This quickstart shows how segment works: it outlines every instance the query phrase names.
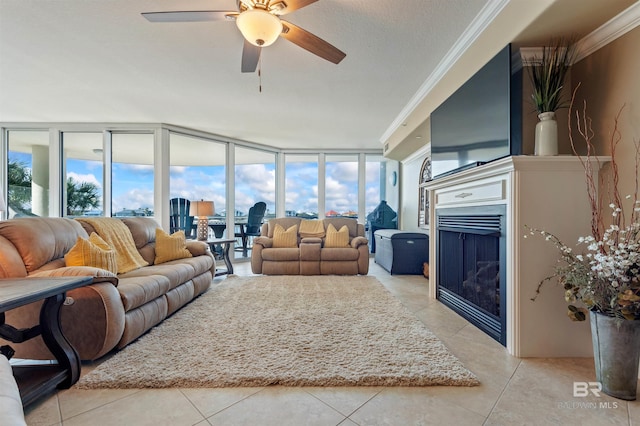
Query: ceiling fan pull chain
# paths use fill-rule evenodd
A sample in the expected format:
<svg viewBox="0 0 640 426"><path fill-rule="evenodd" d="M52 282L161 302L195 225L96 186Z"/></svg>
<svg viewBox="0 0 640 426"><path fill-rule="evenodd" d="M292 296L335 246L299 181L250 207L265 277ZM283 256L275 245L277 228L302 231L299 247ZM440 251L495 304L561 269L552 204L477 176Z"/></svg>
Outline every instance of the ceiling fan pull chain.
<svg viewBox="0 0 640 426"><path fill-rule="evenodd" d="M262 90L261 72L261 55L259 59L258 69L259 85L259 91L261 94Z"/></svg>

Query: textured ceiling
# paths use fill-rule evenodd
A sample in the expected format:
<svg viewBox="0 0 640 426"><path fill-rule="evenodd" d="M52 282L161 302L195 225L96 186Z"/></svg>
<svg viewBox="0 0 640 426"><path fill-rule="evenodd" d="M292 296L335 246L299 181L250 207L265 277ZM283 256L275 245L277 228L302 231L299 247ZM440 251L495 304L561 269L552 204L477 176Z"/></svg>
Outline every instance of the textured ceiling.
<svg viewBox="0 0 640 426"><path fill-rule="evenodd" d="M381 149L381 138L486 4L515 4L526 0L322 0L283 17L343 50L348 56L338 65L331 64L282 39L262 51L262 79L255 73L240 73L242 38L233 22L149 23L140 12L180 10L235 10L235 0L92 0L0 0L0 122L87 122L168 123L280 148L345 149ZM558 8L519 36L521 44L534 43L555 30L569 31L574 20L593 29L634 0L538 0Z"/></svg>
<svg viewBox="0 0 640 426"><path fill-rule="evenodd" d="M338 66L323 60L283 39L262 51L262 94L258 90L260 82L257 73L244 74L240 72L242 37L233 22L149 23L140 12L172 10L235 10L234 0L183 1L153 0L54 1L0 0L0 121L93 122L161 122L189 127L243 140L285 148L381 148L380 137L427 76L480 10L487 0L323 0L287 15L285 19L317 35L348 54Z"/></svg>

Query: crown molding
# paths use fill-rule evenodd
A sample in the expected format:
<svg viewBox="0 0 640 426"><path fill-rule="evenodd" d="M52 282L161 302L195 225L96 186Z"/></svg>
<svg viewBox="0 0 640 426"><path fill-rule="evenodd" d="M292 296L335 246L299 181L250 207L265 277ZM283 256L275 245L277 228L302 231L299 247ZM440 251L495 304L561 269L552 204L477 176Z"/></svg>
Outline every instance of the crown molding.
<svg viewBox="0 0 640 426"><path fill-rule="evenodd" d="M511 0L490 0L482 9L448 52L442 60L436 67L385 132L380 139L381 144L386 143L391 136L398 130L411 114L464 53L473 43L489 26L507 4Z"/></svg>
<svg viewBox="0 0 640 426"><path fill-rule="evenodd" d="M589 56L599 49L605 46L640 25L640 2L636 2L592 32L576 42L577 52L572 65ZM543 47L521 47L520 52L523 66L531 66L539 63L543 52Z"/></svg>
<svg viewBox="0 0 640 426"><path fill-rule="evenodd" d="M524 66L532 66L540 63L543 52L543 47L523 47L518 50L521 56L522 64Z"/></svg>
<svg viewBox="0 0 640 426"><path fill-rule="evenodd" d="M586 36L578 42L578 53L574 63L578 62L603 47L640 25L640 2L636 2L619 14Z"/></svg>

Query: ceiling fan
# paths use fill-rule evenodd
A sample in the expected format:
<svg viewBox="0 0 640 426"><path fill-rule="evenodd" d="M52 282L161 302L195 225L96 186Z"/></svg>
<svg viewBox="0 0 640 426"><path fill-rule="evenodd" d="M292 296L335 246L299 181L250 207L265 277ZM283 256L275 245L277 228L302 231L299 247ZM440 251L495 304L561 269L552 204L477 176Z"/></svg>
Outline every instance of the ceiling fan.
<svg viewBox="0 0 640 426"><path fill-rule="evenodd" d="M291 23L280 19L281 16L310 5L319 0L236 0L238 11L170 11L141 13L149 22L187 22L210 21L235 21L245 40L242 55L241 72L254 72L257 67L262 48L273 44L280 36L316 55L337 65L344 58L346 54L322 39Z"/></svg>

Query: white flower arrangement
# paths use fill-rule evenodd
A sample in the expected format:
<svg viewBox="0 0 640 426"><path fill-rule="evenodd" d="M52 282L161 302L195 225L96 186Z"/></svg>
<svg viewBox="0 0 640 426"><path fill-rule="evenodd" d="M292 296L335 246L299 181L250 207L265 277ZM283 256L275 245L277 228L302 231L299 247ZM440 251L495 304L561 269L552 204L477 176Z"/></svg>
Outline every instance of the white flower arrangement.
<svg viewBox="0 0 640 426"><path fill-rule="evenodd" d="M554 274L543 281L556 278L565 290L565 300L569 303L568 315L572 320L581 321L586 320L586 309L593 310L623 319L640 319L640 223L634 222L623 228L613 224L605 231L601 240L597 240L593 236L579 237L577 246L587 248L582 254L575 254L573 249L562 242L554 235L546 231L529 228L531 235L541 234L547 241L552 242L560 252L561 258ZM640 209L640 201L634 201L634 211ZM585 307L575 305L579 300ZM614 213L621 210L614 205ZM541 283L536 292L540 292Z"/></svg>

